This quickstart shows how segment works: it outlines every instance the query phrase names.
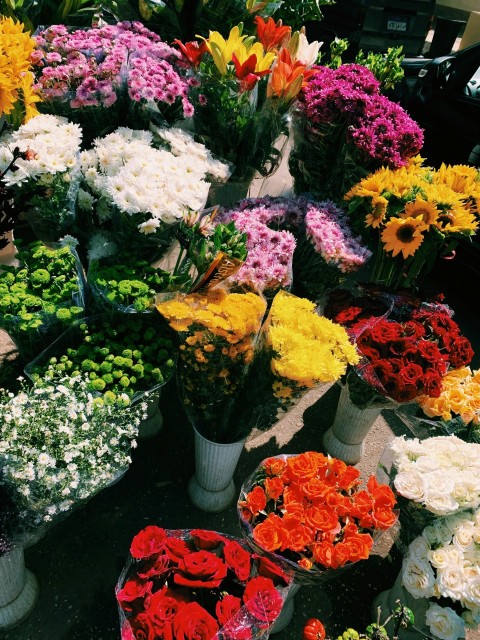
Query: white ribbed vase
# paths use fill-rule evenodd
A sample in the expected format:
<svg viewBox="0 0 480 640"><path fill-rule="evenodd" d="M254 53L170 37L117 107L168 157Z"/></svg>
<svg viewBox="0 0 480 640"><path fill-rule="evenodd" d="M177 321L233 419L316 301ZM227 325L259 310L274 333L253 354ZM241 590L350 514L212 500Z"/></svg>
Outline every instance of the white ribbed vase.
<svg viewBox="0 0 480 640"><path fill-rule="evenodd" d="M35 606L38 595L38 585L35 577L25 566L23 548L17 547L0 558L0 630L6 630L16 626L25 620Z"/></svg>
<svg viewBox="0 0 480 640"><path fill-rule="evenodd" d="M415 598L402 586L402 571L401 569L391 589L380 593L374 600L372 607L372 616L376 621L378 607L381 607L381 620L384 620L396 608L398 599L402 605L411 609L414 615L414 623L413 627L399 630L399 640L425 640L426 636L433 639L437 638L430 631L425 622L425 615L430 604L427 598ZM393 630L393 625L391 624L386 627L389 632L390 637Z"/></svg>
<svg viewBox="0 0 480 640"><path fill-rule="evenodd" d="M370 429L381 412L383 407L375 406L361 409L354 405L350 398L348 385L344 385L341 391L333 424L325 433L323 439L324 450L333 457L352 465L358 463L364 454L364 441Z"/></svg>
<svg viewBox="0 0 480 640"><path fill-rule="evenodd" d="M294 612L294 597L300 588L301 584L293 584L290 589L285 600L280 614L270 629L270 635L278 633L285 629L292 619Z"/></svg>
<svg viewBox="0 0 480 640"><path fill-rule="evenodd" d="M204 511L214 513L221 512L228 508L236 496L236 492L233 480L233 476L246 439L230 444L221 444L205 439L194 427L195 461L195 474L191 479L188 486L188 495L195 506Z"/></svg>
<svg viewBox="0 0 480 640"><path fill-rule="evenodd" d="M147 440L155 437L161 431L163 424L163 417L159 407L160 392L157 392L147 399L147 417L140 423L138 437L139 440Z"/></svg>

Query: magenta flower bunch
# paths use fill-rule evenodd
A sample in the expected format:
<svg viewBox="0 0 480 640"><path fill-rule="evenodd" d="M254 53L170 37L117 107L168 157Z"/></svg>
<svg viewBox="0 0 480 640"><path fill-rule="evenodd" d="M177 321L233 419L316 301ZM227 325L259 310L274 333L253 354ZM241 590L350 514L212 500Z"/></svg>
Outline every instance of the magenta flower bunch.
<svg viewBox="0 0 480 640"><path fill-rule="evenodd" d="M223 222L233 220L236 227L247 235L248 256L244 264L234 277L235 281L243 285L252 286L268 295L274 293L279 289L293 287L295 292L315 300L324 291L341 282L344 277L360 268L370 256L370 252L351 231L346 213L332 202L317 202L305 197L268 197L245 199L234 208L222 213L219 219Z"/></svg>

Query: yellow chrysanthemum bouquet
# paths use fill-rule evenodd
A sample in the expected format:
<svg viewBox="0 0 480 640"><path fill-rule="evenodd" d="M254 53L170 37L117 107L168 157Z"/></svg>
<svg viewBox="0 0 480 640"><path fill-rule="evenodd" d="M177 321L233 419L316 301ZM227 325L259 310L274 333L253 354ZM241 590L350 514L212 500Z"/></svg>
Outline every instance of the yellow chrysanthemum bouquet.
<svg viewBox="0 0 480 640"><path fill-rule="evenodd" d="M274 299L267 319L262 323L266 308L265 299L254 293L230 293L220 287L203 293L177 294L166 300L157 302L157 308L180 337L180 355L177 370L180 391L187 414L197 429L207 439L218 442L235 442L246 436L255 427L266 429L276 421L278 410L286 410L307 391L318 384L335 381L345 373L348 364L357 364L358 358L355 348L350 344L346 331L340 326L317 314L314 303L280 291Z"/></svg>
<svg viewBox="0 0 480 640"><path fill-rule="evenodd" d="M27 121L38 113L35 105L40 99L33 89L34 76L31 71L31 65L30 56L35 47L35 42L28 32L24 32L24 25L8 17L1 17L0 22L0 116L5 116L6 120L16 128L23 122Z"/></svg>
<svg viewBox="0 0 480 640"><path fill-rule="evenodd" d="M422 279L432 268L437 257L451 255L460 238L475 234L478 224L480 197L480 172L473 167L460 165L450 166L443 165L437 170L423 166L421 158L417 157L407 166L395 170L381 168L356 184L345 196L352 226L366 241L374 252L372 273L369 279L372 283L395 289L402 288L418 289Z"/></svg>

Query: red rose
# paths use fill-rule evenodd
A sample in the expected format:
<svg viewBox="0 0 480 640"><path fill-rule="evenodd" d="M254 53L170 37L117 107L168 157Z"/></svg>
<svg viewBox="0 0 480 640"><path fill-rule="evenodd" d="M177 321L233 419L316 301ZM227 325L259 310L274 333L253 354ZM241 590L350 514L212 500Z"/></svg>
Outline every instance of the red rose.
<svg viewBox="0 0 480 640"><path fill-rule="evenodd" d="M216 634L219 629L217 622L207 611L196 602L191 602L182 607L174 619L174 636L175 640L209 640Z"/></svg>
<svg viewBox="0 0 480 640"><path fill-rule="evenodd" d="M372 362L378 361L381 357L381 354L379 350L374 348L375 347L367 346L362 346L359 350L365 358Z"/></svg>
<svg viewBox="0 0 480 640"><path fill-rule="evenodd" d="M442 376L435 370L430 368L426 370L424 377L424 393L430 397L434 397L435 398L440 396L442 389Z"/></svg>
<svg viewBox="0 0 480 640"><path fill-rule="evenodd" d="M166 551L169 558L172 563L177 564L185 556L191 553L193 549L183 540L179 538L169 537L166 544Z"/></svg>
<svg viewBox="0 0 480 640"><path fill-rule="evenodd" d="M168 571L170 567L170 557L166 554L162 554L152 560L144 569L138 572L138 576L143 579L149 579L155 577L160 577Z"/></svg>
<svg viewBox="0 0 480 640"><path fill-rule="evenodd" d="M343 324L349 323L356 319L362 312L362 307L356 307L352 306L345 309L341 311L335 315L334 320L336 323Z"/></svg>
<svg viewBox="0 0 480 640"><path fill-rule="evenodd" d="M423 376L423 372L422 368L417 364L411 363L401 369L398 375L402 381L406 385L418 385Z"/></svg>
<svg viewBox="0 0 480 640"><path fill-rule="evenodd" d="M165 586L150 597L148 603L146 610L153 622L157 630L163 629L163 633L162 637L166 637L171 629L176 614L188 601L176 592L171 591L168 587ZM170 627L168 631L166 629Z"/></svg>
<svg viewBox="0 0 480 640"><path fill-rule="evenodd" d="M386 344L392 341L396 340L402 336L402 327L400 323L384 320L380 320L372 327L372 339L380 344Z"/></svg>
<svg viewBox="0 0 480 640"><path fill-rule="evenodd" d="M133 538L130 549L131 556L137 559L145 559L160 554L165 547L167 539L166 533L164 529L151 525L153 526L148 526L141 531Z"/></svg>
<svg viewBox="0 0 480 640"><path fill-rule="evenodd" d="M251 554L243 548L237 541L229 540L224 544L223 553L224 559L228 567L233 570L238 579L243 582L249 579L251 568Z"/></svg>
<svg viewBox="0 0 480 640"><path fill-rule="evenodd" d="M419 340L416 345L416 348L420 357L429 362L434 363L441 362L443 361L443 357L436 343L426 340Z"/></svg>
<svg viewBox="0 0 480 640"><path fill-rule="evenodd" d="M237 614L241 607L241 602L240 598L227 594L222 599L217 602L215 611L218 621L221 626L225 625L227 622Z"/></svg>
<svg viewBox="0 0 480 640"><path fill-rule="evenodd" d="M246 586L243 599L248 610L260 623L271 623L278 617L283 605L283 600L280 594L274 587L272 580L261 576L257 576L249 581Z"/></svg>
<svg viewBox="0 0 480 640"><path fill-rule="evenodd" d="M146 596L150 595L152 588L152 583L133 579L125 582L124 586L116 593L117 600L123 610L128 611L138 610L143 606L143 602Z"/></svg>
<svg viewBox="0 0 480 640"><path fill-rule="evenodd" d="M251 627L245 626L238 628L238 625L232 622L227 624L222 630L222 640L252 640L252 632Z"/></svg>
<svg viewBox="0 0 480 640"><path fill-rule="evenodd" d="M366 329L358 336L356 341L358 349L363 350L363 348L372 347L373 343L372 331L370 329Z"/></svg>
<svg viewBox="0 0 480 640"><path fill-rule="evenodd" d="M174 582L180 586L213 588L218 587L227 574L227 566L222 559L210 552L206 551L197 551L190 554L179 560L178 567L178 571L174 575Z"/></svg>
<svg viewBox="0 0 480 640"><path fill-rule="evenodd" d="M221 542L225 541L224 537L215 532L201 529L191 530L191 536L195 545L198 549L205 550L211 550L217 547Z"/></svg>
<svg viewBox="0 0 480 640"><path fill-rule="evenodd" d="M465 336L458 336L453 341L450 348L449 357L450 362L453 368L457 369L469 365L474 355L470 342Z"/></svg>
<svg viewBox="0 0 480 640"><path fill-rule="evenodd" d="M410 350L415 343L413 342L411 338L399 338L399 339L392 341L389 346L390 353L394 355L403 357L408 350Z"/></svg>
<svg viewBox="0 0 480 640"><path fill-rule="evenodd" d="M130 625L133 633L136 640L156 640L156 633L153 621L146 612L142 612L144 613L139 613L136 617L129 620Z"/></svg>
<svg viewBox="0 0 480 640"><path fill-rule="evenodd" d="M270 578L276 586L281 583L285 585L289 584L290 580L281 567L267 558L256 554L252 556L257 563L257 569L258 575L269 578Z"/></svg>
<svg viewBox="0 0 480 640"><path fill-rule="evenodd" d="M372 369L375 374L382 385L383 385L385 381L389 379L393 375L393 370L392 366L388 360L382 359L372 364Z"/></svg>
<svg viewBox="0 0 480 640"><path fill-rule="evenodd" d="M424 326L419 322L412 320L410 320L403 323L403 331L405 336L412 338L417 339L425 335L426 331Z"/></svg>

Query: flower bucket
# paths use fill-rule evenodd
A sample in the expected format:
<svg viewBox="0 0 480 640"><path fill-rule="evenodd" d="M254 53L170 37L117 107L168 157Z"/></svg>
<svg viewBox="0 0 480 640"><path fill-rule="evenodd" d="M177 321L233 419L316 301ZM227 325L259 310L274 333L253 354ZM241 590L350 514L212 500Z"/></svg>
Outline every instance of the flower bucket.
<svg viewBox="0 0 480 640"><path fill-rule="evenodd" d="M193 426L195 439L195 474L191 479L188 486L188 495L195 506L206 512L217 513L225 510L233 501L236 495L233 477L237 464L245 443L245 439L229 444L219 444L206 439Z"/></svg>
<svg viewBox="0 0 480 640"><path fill-rule="evenodd" d="M294 597L300 588L301 584L294 583L291 587L286 597L280 614L270 629L270 635L279 633L285 629L292 620L294 612Z"/></svg>
<svg viewBox="0 0 480 640"><path fill-rule="evenodd" d="M363 456L365 446L364 441L370 429L384 407L380 406L370 406L362 409L356 406L351 400L348 385L344 385L341 392L334 421L323 437L323 446L328 454L349 464L357 464Z"/></svg>
<svg viewBox="0 0 480 640"><path fill-rule="evenodd" d="M163 424L163 417L159 408L160 390L149 398L147 402L147 417L143 420L141 422L139 426L139 431L138 440L148 440L155 437L161 431Z"/></svg>
<svg viewBox="0 0 480 640"><path fill-rule="evenodd" d="M253 176L242 180L229 180L225 182L211 183L207 201L207 207L218 205L225 207L230 207L242 199L247 198L253 178Z"/></svg>
<svg viewBox="0 0 480 640"><path fill-rule="evenodd" d="M0 249L0 271L2 265L12 266L18 266L18 262L16 256L17 252L17 248L13 243L13 231L9 231L4 234L5 239L8 240L8 244L4 248Z"/></svg>
<svg viewBox="0 0 480 640"><path fill-rule="evenodd" d="M10 629L18 625L30 614L36 603L38 595L38 585L35 577L25 566L23 548L17 547L0 558L0 630Z"/></svg>

